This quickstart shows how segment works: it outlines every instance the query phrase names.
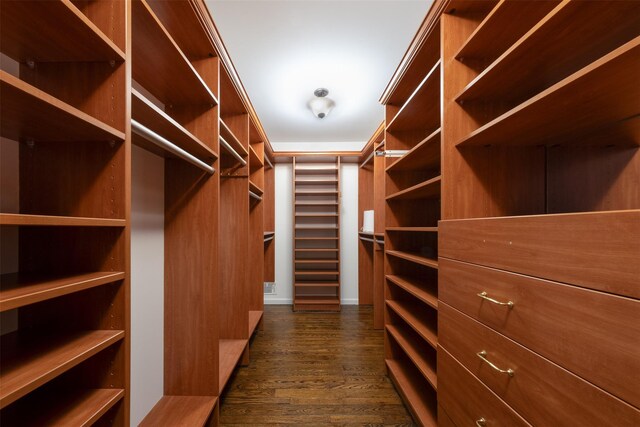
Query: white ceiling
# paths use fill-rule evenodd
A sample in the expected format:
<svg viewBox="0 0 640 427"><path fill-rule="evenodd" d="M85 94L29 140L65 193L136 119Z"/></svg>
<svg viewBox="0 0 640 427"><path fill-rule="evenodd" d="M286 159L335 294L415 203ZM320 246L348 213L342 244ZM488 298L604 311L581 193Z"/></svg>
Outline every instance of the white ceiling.
<svg viewBox="0 0 640 427"><path fill-rule="evenodd" d="M217 27L275 151L360 150L384 118L384 111L378 100L432 3L432 0L323 0L280 0L276 1L206 0ZM318 119L312 114L307 105L317 87L326 87L337 106L325 119Z"/></svg>

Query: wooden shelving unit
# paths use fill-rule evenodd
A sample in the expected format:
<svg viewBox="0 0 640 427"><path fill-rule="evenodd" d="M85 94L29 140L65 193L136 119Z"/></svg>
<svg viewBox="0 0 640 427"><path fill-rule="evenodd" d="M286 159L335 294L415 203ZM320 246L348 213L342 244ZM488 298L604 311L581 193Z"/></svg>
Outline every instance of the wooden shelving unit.
<svg viewBox="0 0 640 427"><path fill-rule="evenodd" d="M14 171L3 171L2 189L3 207L0 217L3 250L0 256L0 310L3 315L3 335L1 340L0 415L3 425L67 425L96 424L128 426L129 408L129 290L130 176L129 165L131 139L127 129L127 71L129 55L125 41L130 37L125 20L128 3L116 1L109 10L98 8L90 12L80 4L64 1L24 1L2 3L0 30L3 69L0 73L0 107L2 144L17 153ZM4 187L15 185L16 192Z"/></svg>
<svg viewBox="0 0 640 427"><path fill-rule="evenodd" d="M339 158L318 158L310 156L293 158L294 238L294 302L293 307L294 311L340 311L340 304L339 203L340 197L339 188Z"/></svg>
<svg viewBox="0 0 640 427"><path fill-rule="evenodd" d="M437 366L438 231L437 224L441 217L440 202L442 197L441 154L441 111L442 61L439 54L441 41L440 26L436 23L420 30L420 42L411 53L414 57L394 79L383 96L386 118L384 156L380 158L384 191L380 191L385 212L383 234L384 271L380 273L384 287L385 356L389 375L410 409L418 425L437 426Z"/></svg>
<svg viewBox="0 0 640 427"><path fill-rule="evenodd" d="M264 285L265 257L264 244L265 218L265 198L269 196L265 194L265 143L261 136L255 123L251 120L249 128L249 150L250 156L249 175L250 208L249 215L249 248L250 252L249 279L249 289L248 338L252 336L254 332L262 327L262 318L264 310Z"/></svg>

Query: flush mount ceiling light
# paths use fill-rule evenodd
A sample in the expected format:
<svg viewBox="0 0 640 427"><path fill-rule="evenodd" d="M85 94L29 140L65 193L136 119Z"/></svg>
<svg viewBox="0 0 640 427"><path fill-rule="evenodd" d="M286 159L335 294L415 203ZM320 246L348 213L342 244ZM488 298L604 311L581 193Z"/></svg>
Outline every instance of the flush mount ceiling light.
<svg viewBox="0 0 640 427"><path fill-rule="evenodd" d="M329 98L326 97L330 91L324 88L319 88L314 91L315 97L309 102L309 106L313 113L317 118L322 119L328 115L335 105L335 102Z"/></svg>

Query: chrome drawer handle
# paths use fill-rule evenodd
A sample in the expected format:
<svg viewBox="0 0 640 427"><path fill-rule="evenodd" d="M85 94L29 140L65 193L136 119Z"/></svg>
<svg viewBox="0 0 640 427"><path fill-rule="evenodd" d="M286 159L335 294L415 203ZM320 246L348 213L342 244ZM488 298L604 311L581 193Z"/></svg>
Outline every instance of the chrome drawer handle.
<svg viewBox="0 0 640 427"><path fill-rule="evenodd" d="M476 420L476 422L475 422L477 427L485 427L486 425L486 420L483 418L479 418L481 419Z"/></svg>
<svg viewBox="0 0 640 427"><path fill-rule="evenodd" d="M503 306L507 306L512 309L514 305L513 301L502 302L487 296L487 292L484 292L484 291L476 295L483 299L495 304Z"/></svg>
<svg viewBox="0 0 640 427"><path fill-rule="evenodd" d="M497 371L501 373L506 373L509 377L513 377L514 375L514 371L510 368L505 370L501 369L493 363L487 359L487 353L485 350L481 350L483 351L477 353L477 355L480 359L486 363L492 368Z"/></svg>

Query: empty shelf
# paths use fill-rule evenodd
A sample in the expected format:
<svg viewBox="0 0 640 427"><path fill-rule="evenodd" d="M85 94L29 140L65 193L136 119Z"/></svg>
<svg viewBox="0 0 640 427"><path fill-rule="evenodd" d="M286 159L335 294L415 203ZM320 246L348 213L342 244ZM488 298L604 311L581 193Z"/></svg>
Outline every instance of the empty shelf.
<svg viewBox="0 0 640 427"><path fill-rule="evenodd" d="M431 360L427 358L427 354L422 350L420 348L408 334L394 325L388 324L386 328L388 332L403 350L434 389L437 390L437 379L435 361L436 363L435 356Z"/></svg>
<svg viewBox="0 0 640 427"><path fill-rule="evenodd" d="M296 265L297 263L306 264L339 264L340 261L337 259L329 260L331 259L296 259L295 261Z"/></svg>
<svg viewBox="0 0 640 427"><path fill-rule="evenodd" d="M296 304L322 305L339 305L340 301L338 297L326 296L296 296L294 302Z"/></svg>
<svg viewBox="0 0 640 427"><path fill-rule="evenodd" d="M1 136L14 140L55 141L122 141L126 138L124 133L102 122L95 118L33 86L5 72L0 69L0 91L2 95L0 100L1 130Z"/></svg>
<svg viewBox="0 0 640 427"><path fill-rule="evenodd" d="M163 396L153 408L146 416L140 424L139 427L169 427L180 426L184 427L189 426L205 426L207 421L214 409L217 402L217 396Z"/></svg>
<svg viewBox="0 0 640 427"><path fill-rule="evenodd" d="M337 271L317 270L296 270L295 273L296 276L301 275L329 275L334 276L339 274L339 272Z"/></svg>
<svg viewBox="0 0 640 427"><path fill-rule="evenodd" d="M1 349L3 365L0 377L0 409L4 407L113 344L124 338L124 331L118 330L94 330L63 337L52 337L26 336L16 332L3 336L1 340Z"/></svg>
<svg viewBox="0 0 640 427"><path fill-rule="evenodd" d="M0 225L29 226L67 226L90 227L126 227L126 220L122 219L98 218L79 217L59 216L38 215L20 214L5 214L0 214Z"/></svg>
<svg viewBox="0 0 640 427"><path fill-rule="evenodd" d="M435 227L387 227L385 230L388 232L422 232L437 233L439 228Z"/></svg>
<svg viewBox="0 0 640 427"><path fill-rule="evenodd" d="M408 403L412 413L421 425L430 426L437 426L437 409L435 404L436 398L425 397L423 387L419 384L417 384L416 379L412 373L403 364L391 359L386 359L385 362L391 376L399 391L404 397L404 401Z"/></svg>
<svg viewBox="0 0 640 427"><path fill-rule="evenodd" d="M426 285L427 289L421 285L420 280L415 278L403 276L391 275L385 275L386 279L425 303L437 310L438 304L437 290L428 289L430 285ZM434 284L435 288L437 288L437 284Z"/></svg>
<svg viewBox="0 0 640 427"><path fill-rule="evenodd" d="M425 170L439 168L441 156L440 150L441 132L439 128L424 139L396 161L386 168L386 172Z"/></svg>
<svg viewBox="0 0 640 427"><path fill-rule="evenodd" d="M252 146L249 146L249 151L250 165L253 166L261 167L263 166L263 162L258 155Z"/></svg>
<svg viewBox="0 0 640 427"><path fill-rule="evenodd" d="M417 313L404 307L400 302L392 300L387 300L386 303L389 308L397 315L404 320L404 322L418 333L429 345L435 349L437 349L437 336L436 325L431 325L426 321L418 317L419 313Z"/></svg>
<svg viewBox="0 0 640 427"><path fill-rule="evenodd" d="M399 251L393 250L387 250L385 253L389 256L391 256L403 259L409 261L432 268L437 269L438 267L438 261L421 255L416 253Z"/></svg>
<svg viewBox="0 0 640 427"><path fill-rule="evenodd" d="M296 287L339 287L339 283L337 282L295 282L294 285Z"/></svg>
<svg viewBox="0 0 640 427"><path fill-rule="evenodd" d="M219 392L221 394L232 373L239 361L247 345L248 341L244 339L219 339Z"/></svg>
<svg viewBox="0 0 640 427"><path fill-rule="evenodd" d="M96 272L91 273L60 277L58 276L48 277L41 275L26 274L22 273L7 274L0 276L0 311L4 311L43 301L98 286L124 279L124 272Z"/></svg>
<svg viewBox="0 0 640 427"><path fill-rule="evenodd" d="M423 199L436 198L440 197L441 176L436 177L423 182L401 191L395 193L386 197L387 201L396 200Z"/></svg>

